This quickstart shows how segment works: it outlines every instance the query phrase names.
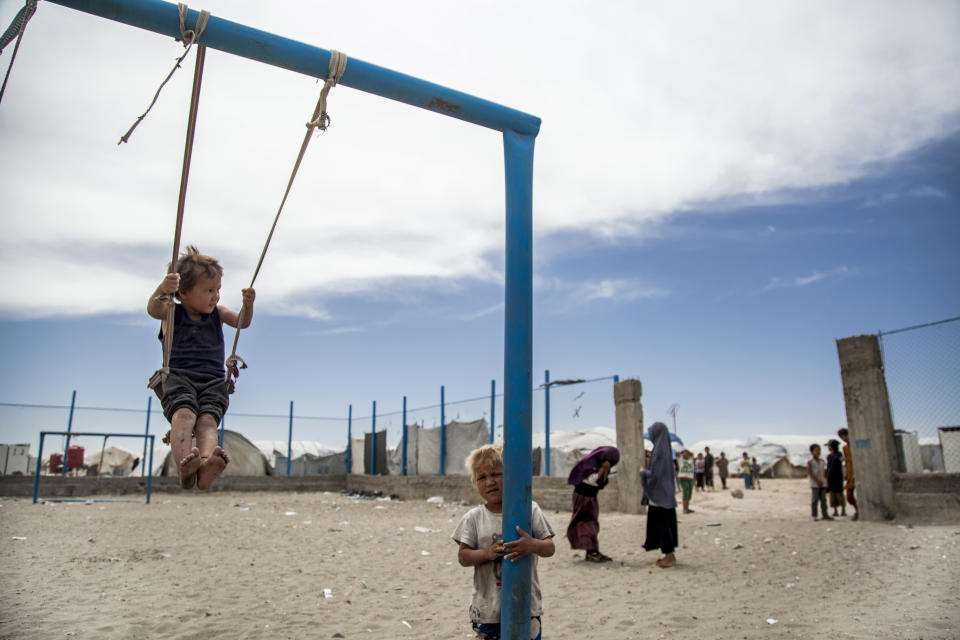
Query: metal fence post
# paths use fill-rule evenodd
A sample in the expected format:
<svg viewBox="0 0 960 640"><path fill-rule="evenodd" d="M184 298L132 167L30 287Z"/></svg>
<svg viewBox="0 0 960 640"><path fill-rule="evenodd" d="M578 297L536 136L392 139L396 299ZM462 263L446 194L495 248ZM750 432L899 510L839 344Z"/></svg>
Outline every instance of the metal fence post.
<svg viewBox="0 0 960 640"><path fill-rule="evenodd" d="M403 395L402 414L402 475L407 476L407 460L408 442L407 419L407 397Z"/></svg>
<svg viewBox="0 0 960 640"><path fill-rule="evenodd" d="M445 457L446 433L445 428L446 424L445 419L445 388L442 384L441 389L441 403L440 407L441 411L441 429L439 465L439 475L445 475Z"/></svg>
<svg viewBox="0 0 960 640"><path fill-rule="evenodd" d="M77 391L73 390L72 394L67 427L67 433L63 456L62 467L62 475L66 477L68 465L68 455L70 443L73 417L74 416L75 402Z"/></svg>
<svg viewBox="0 0 960 640"><path fill-rule="evenodd" d="M544 475L550 477L550 384L550 374L549 370L545 370L545 383L544 387L545 393L545 443L544 458L545 462L544 469Z"/></svg>
<svg viewBox="0 0 960 640"><path fill-rule="evenodd" d="M294 403L291 399L289 407L288 443L286 471L286 476L290 478L291 472L292 450L292 439L293 421Z"/></svg>

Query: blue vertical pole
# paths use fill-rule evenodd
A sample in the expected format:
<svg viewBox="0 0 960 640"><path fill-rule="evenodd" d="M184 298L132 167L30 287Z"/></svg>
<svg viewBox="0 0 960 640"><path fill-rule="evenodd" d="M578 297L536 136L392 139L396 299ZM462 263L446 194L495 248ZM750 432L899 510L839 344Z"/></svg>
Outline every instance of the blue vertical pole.
<svg viewBox="0 0 960 640"><path fill-rule="evenodd" d="M407 420L407 397L403 395L402 416L402 475L407 476L407 447L408 443Z"/></svg>
<svg viewBox="0 0 960 640"><path fill-rule="evenodd" d="M155 440L153 435L148 436L150 445L149 456L149 465L150 471L147 476L147 490L146 501L148 505L150 502L152 487L152 479L153 457Z"/></svg>
<svg viewBox="0 0 960 640"><path fill-rule="evenodd" d="M44 445L45 433L41 431L40 436L39 449L37 457L37 463L35 473L35 478L33 498L33 502L35 505L38 501L38 493L43 449Z"/></svg>
<svg viewBox="0 0 960 640"><path fill-rule="evenodd" d="M544 389L545 393L545 471L544 476L550 477L550 388L549 384L550 380L549 370L545 370L545 385Z"/></svg>
<svg viewBox="0 0 960 640"><path fill-rule="evenodd" d="M348 406L348 438L346 450L346 458L345 462L346 474L349 475L352 473L352 404Z"/></svg>
<svg viewBox="0 0 960 640"><path fill-rule="evenodd" d="M376 475L376 401L373 401L372 410L372 421L371 438L370 475Z"/></svg>
<svg viewBox="0 0 960 640"><path fill-rule="evenodd" d="M533 309L532 182L534 137L507 130L503 133L504 145L506 197L506 252L504 373L504 471L503 536L505 541L517 540L516 526L531 534L532 470L532 321ZM505 640L527 640L530 636L531 560L529 556L514 562L503 562L502 570L501 637Z"/></svg>
<svg viewBox="0 0 960 640"><path fill-rule="evenodd" d="M441 402L440 406L441 412L441 431L439 465L439 475L441 476L445 475L445 453L446 445L445 416L445 390L444 386L441 386Z"/></svg>
<svg viewBox="0 0 960 640"><path fill-rule="evenodd" d="M619 377L618 375L614 375L613 378L614 384L618 383L619 381Z"/></svg>
<svg viewBox="0 0 960 640"><path fill-rule="evenodd" d="M286 476L290 478L291 472L292 444L293 417L294 407L294 402L290 400L289 411L288 442L286 470Z"/></svg>
<svg viewBox="0 0 960 640"><path fill-rule="evenodd" d="M152 396L148 396L148 404L146 416L145 436L150 436L149 434L152 400ZM144 474L147 460L147 452L148 438L145 437L144 442L143 453L141 460L141 478ZM152 472L152 468L151 466L150 472Z"/></svg>
<svg viewBox="0 0 960 640"><path fill-rule="evenodd" d="M495 415L495 378L491 382L490 412L490 442L492 445L495 441L495 424L496 420Z"/></svg>
<svg viewBox="0 0 960 640"><path fill-rule="evenodd" d="M72 395L68 420L66 441L64 449L62 465L62 475L66 477L67 471L67 462L70 443L70 433L72 429L72 423L74 414L76 394L76 390L73 390Z"/></svg>
<svg viewBox="0 0 960 640"><path fill-rule="evenodd" d="M224 436L226 415L224 415L221 419L218 431L218 446L223 447Z"/></svg>

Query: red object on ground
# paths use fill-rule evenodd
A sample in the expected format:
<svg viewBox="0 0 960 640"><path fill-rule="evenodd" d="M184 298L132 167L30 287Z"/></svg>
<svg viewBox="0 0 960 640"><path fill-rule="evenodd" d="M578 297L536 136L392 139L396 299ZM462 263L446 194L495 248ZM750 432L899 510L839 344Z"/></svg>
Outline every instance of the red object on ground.
<svg viewBox="0 0 960 640"><path fill-rule="evenodd" d="M84 447L76 445L72 445L68 447L67 456L67 469L82 468L84 464Z"/></svg>
<svg viewBox="0 0 960 640"><path fill-rule="evenodd" d="M49 466L51 473L57 473L62 471L63 455L60 453L52 453L50 457Z"/></svg>

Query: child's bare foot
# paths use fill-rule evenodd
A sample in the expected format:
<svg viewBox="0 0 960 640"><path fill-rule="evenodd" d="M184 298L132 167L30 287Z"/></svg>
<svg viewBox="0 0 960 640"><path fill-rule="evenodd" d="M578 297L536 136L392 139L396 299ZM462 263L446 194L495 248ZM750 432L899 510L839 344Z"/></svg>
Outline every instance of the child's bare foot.
<svg viewBox="0 0 960 640"><path fill-rule="evenodd" d="M200 452L197 447L193 447L187 455L179 462L178 469L178 476L181 487L185 489L192 489L197 481L197 473L203 461L200 456Z"/></svg>
<svg viewBox="0 0 960 640"><path fill-rule="evenodd" d="M225 468L229 462L229 457L223 449L216 447L209 458L203 459L197 474L197 488L201 490L209 489L212 484Z"/></svg>

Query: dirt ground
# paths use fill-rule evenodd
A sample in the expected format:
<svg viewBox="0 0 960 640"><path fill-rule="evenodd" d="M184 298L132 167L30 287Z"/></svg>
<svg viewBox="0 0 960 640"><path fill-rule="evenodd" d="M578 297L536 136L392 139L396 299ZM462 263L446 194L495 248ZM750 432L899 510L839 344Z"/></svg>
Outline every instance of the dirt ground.
<svg viewBox="0 0 960 640"><path fill-rule="evenodd" d="M471 591L471 569L459 567L450 534L469 505L372 500L330 493L197 493L155 497L154 502L84 502L35 504L24 498L0 498L0 638L90 639L329 638L471 638L467 608ZM543 638L676 639L832 638L937 640L960 638L960 526L944 526L811 520L806 480L765 480L761 491L747 491L741 500L724 491L694 495L694 514L681 516L677 568L652 568L656 554L642 551L645 517L601 512L601 550L615 559L605 564L584 563L582 552L571 550L564 535L570 512L546 513L557 534L557 555L539 562L544 599Z"/></svg>

